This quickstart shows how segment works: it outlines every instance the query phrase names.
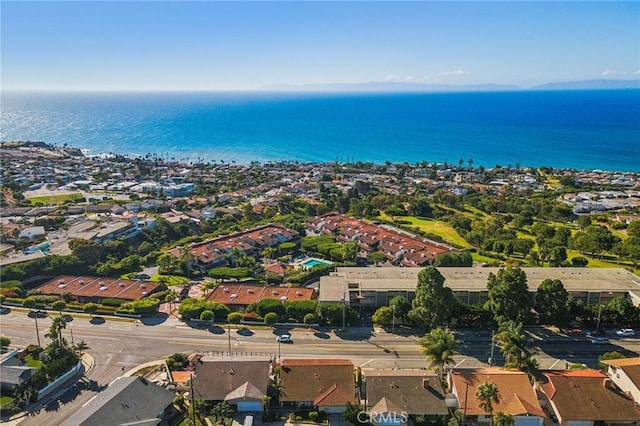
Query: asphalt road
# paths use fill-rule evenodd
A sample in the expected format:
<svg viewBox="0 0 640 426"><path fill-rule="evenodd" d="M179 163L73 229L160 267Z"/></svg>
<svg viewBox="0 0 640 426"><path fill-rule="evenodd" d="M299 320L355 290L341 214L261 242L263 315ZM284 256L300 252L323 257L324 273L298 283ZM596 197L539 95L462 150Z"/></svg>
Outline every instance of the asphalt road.
<svg viewBox="0 0 640 426"><path fill-rule="evenodd" d="M345 332L300 328L291 330L258 328L245 335L232 328L229 333L226 327L215 326L210 329L197 329L174 319L162 318L141 322L127 320L78 317L71 319L63 333L69 342L85 341L95 361L94 367L79 384L42 409L39 414L23 418L21 425L58 425L123 372L143 363L164 358L176 352L201 352L213 355L227 353L268 355L274 358L348 358L357 366L388 368L425 368L427 364L418 344L419 337L401 329L394 332L374 331L369 328L349 328ZM529 333L531 341L530 346L542 368L564 368L567 363L580 363L596 368L598 357L602 353L616 350L628 356L636 356L640 350L640 338L611 339L610 345L593 345L588 338L571 338L541 329ZM457 334L459 354L455 356L455 365L459 367L486 366L491 353L490 335L478 336L471 330L458 330ZM26 311L14 309L9 313L0 316L0 332L11 339L12 345L23 347L37 341L34 319L27 316ZM44 336L51 322L49 317L37 320L42 345L46 345L47 340ZM278 344L275 337L283 332L291 332L293 343ZM498 348L494 348L494 363L499 366L503 361Z"/></svg>

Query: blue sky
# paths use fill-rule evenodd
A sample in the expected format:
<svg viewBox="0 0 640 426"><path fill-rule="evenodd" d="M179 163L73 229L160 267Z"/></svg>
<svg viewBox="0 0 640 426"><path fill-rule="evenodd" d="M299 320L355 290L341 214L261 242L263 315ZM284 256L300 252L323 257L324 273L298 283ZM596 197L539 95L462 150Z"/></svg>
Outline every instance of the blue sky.
<svg viewBox="0 0 640 426"><path fill-rule="evenodd" d="M582 2L460 2L456 1L436 2L313 2L307 1L271 2L85 1L2 1L1 9L2 89L92 90L248 90L271 84L359 83L373 81L400 81L445 84L515 84L525 87L547 82L603 78L640 78L640 1Z"/></svg>

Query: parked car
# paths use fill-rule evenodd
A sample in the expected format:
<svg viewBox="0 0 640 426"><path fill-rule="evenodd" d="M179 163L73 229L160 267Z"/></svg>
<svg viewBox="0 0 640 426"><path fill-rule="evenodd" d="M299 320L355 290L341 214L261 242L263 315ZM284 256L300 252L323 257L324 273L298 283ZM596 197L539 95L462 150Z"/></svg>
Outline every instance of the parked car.
<svg viewBox="0 0 640 426"><path fill-rule="evenodd" d="M578 337L583 335L583 330L576 328L572 329L565 330L565 333L569 336L571 336Z"/></svg>
<svg viewBox="0 0 640 426"><path fill-rule="evenodd" d="M591 330L588 334L589 337L601 337L606 335L606 331L602 329L593 329L595 330Z"/></svg>
<svg viewBox="0 0 640 426"><path fill-rule="evenodd" d="M611 341L610 340L604 337L596 337L591 340L592 345L593 344L607 344Z"/></svg>
<svg viewBox="0 0 640 426"><path fill-rule="evenodd" d="M626 337L631 336L635 336L635 333L633 329L626 328L624 329L620 329L615 332L617 336Z"/></svg>
<svg viewBox="0 0 640 426"><path fill-rule="evenodd" d="M293 343L292 339L290 334L283 334L278 336L277 335L276 341L282 343Z"/></svg>
<svg viewBox="0 0 640 426"><path fill-rule="evenodd" d="M33 310L28 313L29 318L30 317L43 318L47 316L47 315L46 311L42 310Z"/></svg>

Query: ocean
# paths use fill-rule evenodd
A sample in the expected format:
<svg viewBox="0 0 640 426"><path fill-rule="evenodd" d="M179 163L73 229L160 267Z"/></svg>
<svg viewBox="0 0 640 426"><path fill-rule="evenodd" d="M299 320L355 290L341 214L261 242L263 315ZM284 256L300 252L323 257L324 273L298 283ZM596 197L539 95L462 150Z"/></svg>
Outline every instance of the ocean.
<svg viewBox="0 0 640 426"><path fill-rule="evenodd" d="M432 162L468 165L471 159L473 166L534 166L640 172L640 90L589 90L583 91L532 91L453 93L387 94L231 92L193 93L3 93L0 102L0 141L39 141L85 149L92 154L115 153L140 156L149 154L169 160L248 163L252 161L349 162Z"/></svg>

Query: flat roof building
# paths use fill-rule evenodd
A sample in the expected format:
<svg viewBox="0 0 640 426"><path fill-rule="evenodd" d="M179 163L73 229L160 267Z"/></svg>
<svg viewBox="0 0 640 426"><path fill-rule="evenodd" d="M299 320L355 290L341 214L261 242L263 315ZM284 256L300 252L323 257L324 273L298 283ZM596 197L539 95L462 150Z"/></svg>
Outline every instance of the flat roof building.
<svg viewBox="0 0 640 426"><path fill-rule="evenodd" d="M320 278L318 302L323 303L340 303L344 300L349 307L358 308L387 306L393 296L402 295L413 301L418 280L418 274L423 268L383 267L337 267L336 271ZM622 268L559 268L523 267L530 291L535 292L540 284L546 279L561 280L565 288L574 299L581 300L586 304L606 303L619 296L628 296L634 305L640 305L640 277ZM452 289L455 295L464 303L475 304L485 303L488 296L487 282L491 273L496 274L502 268L492 267L439 267L438 270L445 279L444 285Z"/></svg>

